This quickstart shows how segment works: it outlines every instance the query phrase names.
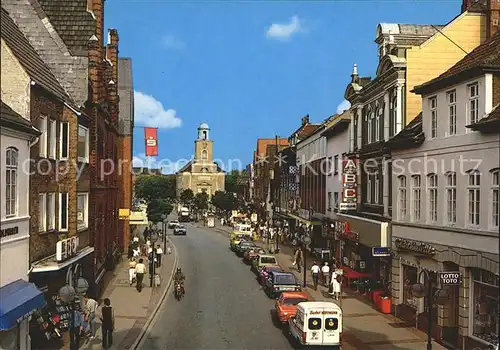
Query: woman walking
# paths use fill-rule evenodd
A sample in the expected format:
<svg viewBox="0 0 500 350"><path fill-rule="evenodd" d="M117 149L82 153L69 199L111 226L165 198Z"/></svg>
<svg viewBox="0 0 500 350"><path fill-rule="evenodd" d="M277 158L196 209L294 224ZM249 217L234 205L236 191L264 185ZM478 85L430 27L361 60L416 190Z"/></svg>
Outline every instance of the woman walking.
<svg viewBox="0 0 500 350"><path fill-rule="evenodd" d="M113 309L110 304L110 298L104 298L104 304L101 310L101 315L100 319L102 323L102 345L104 349L108 349L112 346L113 340L112 333L114 329L114 314Z"/></svg>

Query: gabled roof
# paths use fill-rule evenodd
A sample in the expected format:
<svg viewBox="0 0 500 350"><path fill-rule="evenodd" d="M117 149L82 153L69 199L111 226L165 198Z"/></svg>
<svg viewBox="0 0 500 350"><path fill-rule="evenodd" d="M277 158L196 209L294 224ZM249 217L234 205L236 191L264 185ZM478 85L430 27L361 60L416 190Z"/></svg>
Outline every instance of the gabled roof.
<svg viewBox="0 0 500 350"><path fill-rule="evenodd" d="M30 121L24 118L13 110L5 103L1 100L1 111L0 126L3 128L7 128L27 133L34 136L38 136L41 134L40 131L33 126Z"/></svg>
<svg viewBox="0 0 500 350"><path fill-rule="evenodd" d="M262 156L266 154L266 151L267 145L274 144L272 145L276 144L276 138L269 138L263 139L265 138L260 138L258 139L257 140L257 145L256 156ZM288 139L280 138L278 138L278 143L282 146L287 146L290 144L289 143Z"/></svg>
<svg viewBox="0 0 500 350"><path fill-rule="evenodd" d="M422 111L417 116L398 133L387 141L387 146L392 149L402 149L415 147L422 144L424 142L425 138L422 125Z"/></svg>
<svg viewBox="0 0 500 350"><path fill-rule="evenodd" d="M66 101L70 101L70 99L48 66L44 62L29 42L10 17L8 12L3 7L1 10L1 37L5 42L26 72L35 83L62 100Z"/></svg>
<svg viewBox="0 0 500 350"><path fill-rule="evenodd" d="M87 56L88 48L88 42L92 35L96 34L96 21L87 9L88 0L38 0L43 10L48 17L50 22L73 55L78 56ZM104 8L104 0L102 5Z"/></svg>
<svg viewBox="0 0 500 350"><path fill-rule="evenodd" d="M425 83L415 87L412 91L418 94L423 94L430 93L442 88L473 77L485 72L490 71L500 72L500 32L498 32L482 44L477 47L453 66L439 76Z"/></svg>
<svg viewBox="0 0 500 350"><path fill-rule="evenodd" d="M393 40L394 44L405 46L416 46L421 44L435 34L441 29L445 27L444 25L429 25L407 24L383 23L379 23L377 30L377 34L376 43L383 36L391 35Z"/></svg>

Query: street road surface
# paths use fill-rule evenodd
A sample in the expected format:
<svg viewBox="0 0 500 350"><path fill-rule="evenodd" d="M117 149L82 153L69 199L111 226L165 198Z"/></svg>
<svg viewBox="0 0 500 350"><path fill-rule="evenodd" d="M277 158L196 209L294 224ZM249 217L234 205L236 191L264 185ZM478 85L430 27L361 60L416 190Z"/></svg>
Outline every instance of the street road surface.
<svg viewBox="0 0 500 350"><path fill-rule="evenodd" d="M274 308L274 301L268 298L257 282L255 276L250 270L229 248L229 240L226 235L207 229L201 229L187 224L188 230L187 236L170 236L177 249L180 265L186 277L186 296L180 301L176 301L171 292L158 316L141 343L139 349L270 349L294 349L287 338L281 330L273 324L270 311Z"/></svg>

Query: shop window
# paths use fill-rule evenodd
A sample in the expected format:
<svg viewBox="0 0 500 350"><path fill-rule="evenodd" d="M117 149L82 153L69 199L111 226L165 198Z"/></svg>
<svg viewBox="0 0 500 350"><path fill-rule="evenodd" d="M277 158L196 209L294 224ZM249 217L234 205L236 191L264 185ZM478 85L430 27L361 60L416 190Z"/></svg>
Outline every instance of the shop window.
<svg viewBox="0 0 500 350"><path fill-rule="evenodd" d="M478 269L472 269L473 295L473 310L474 314L472 331L472 335L485 341L492 344L498 344L499 328L499 276L489 271Z"/></svg>
<svg viewBox="0 0 500 350"><path fill-rule="evenodd" d="M417 283L418 272L416 267L406 265L402 265L403 267L403 278L404 282L403 289L403 304L404 304L412 308L417 309L418 305L418 299L414 298L411 292L411 287Z"/></svg>

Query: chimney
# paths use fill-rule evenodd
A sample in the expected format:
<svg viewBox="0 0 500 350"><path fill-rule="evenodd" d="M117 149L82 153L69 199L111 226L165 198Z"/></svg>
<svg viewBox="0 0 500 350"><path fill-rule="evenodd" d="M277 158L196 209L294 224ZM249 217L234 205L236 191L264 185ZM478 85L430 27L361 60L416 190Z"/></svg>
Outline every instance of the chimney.
<svg viewBox="0 0 500 350"><path fill-rule="evenodd" d="M304 126L308 124L309 124L309 115L306 115L306 116L302 118L302 120L301 125Z"/></svg>
<svg viewBox="0 0 500 350"><path fill-rule="evenodd" d="M495 35L500 29L499 25L500 19L500 0L488 0L487 7L487 12L486 35L486 39L489 39Z"/></svg>
<svg viewBox="0 0 500 350"><path fill-rule="evenodd" d="M104 33L104 0L87 0L87 11L93 14L96 21L96 29L95 34L98 40L100 51L104 46L104 37L103 39ZM102 55L101 58L105 58Z"/></svg>
<svg viewBox="0 0 500 350"><path fill-rule="evenodd" d="M468 10L475 2L475 0L462 0L461 13L462 13Z"/></svg>
<svg viewBox="0 0 500 350"><path fill-rule="evenodd" d="M108 29L108 42L106 48L106 58L111 62L112 66L112 80L117 84L118 76L118 44L119 40L118 33L116 29Z"/></svg>
<svg viewBox="0 0 500 350"><path fill-rule="evenodd" d="M89 77L88 77L92 91L92 95L88 97L92 103L97 103L101 101L102 95L101 96L102 89L100 75L101 67L101 63L99 43L98 39L96 35L92 35L88 42L88 64L89 66L88 71Z"/></svg>

